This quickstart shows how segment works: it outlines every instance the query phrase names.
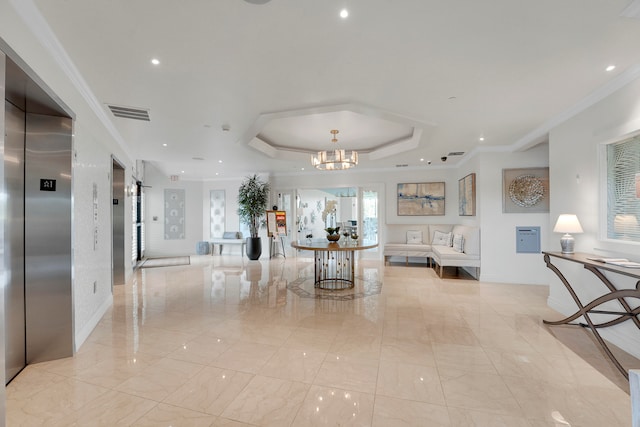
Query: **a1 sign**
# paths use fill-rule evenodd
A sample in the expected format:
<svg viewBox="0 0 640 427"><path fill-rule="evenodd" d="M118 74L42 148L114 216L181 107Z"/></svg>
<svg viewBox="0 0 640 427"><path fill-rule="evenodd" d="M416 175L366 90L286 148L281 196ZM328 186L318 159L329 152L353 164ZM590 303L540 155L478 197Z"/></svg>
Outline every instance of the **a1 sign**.
<svg viewBox="0 0 640 427"><path fill-rule="evenodd" d="M54 179L40 179L40 191L56 191L56 180Z"/></svg>

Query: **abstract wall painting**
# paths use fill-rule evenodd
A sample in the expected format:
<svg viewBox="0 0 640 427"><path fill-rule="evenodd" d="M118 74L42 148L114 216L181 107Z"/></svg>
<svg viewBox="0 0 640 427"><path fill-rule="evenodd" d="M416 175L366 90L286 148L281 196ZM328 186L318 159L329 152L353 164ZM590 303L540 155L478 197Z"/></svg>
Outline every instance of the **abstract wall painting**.
<svg viewBox="0 0 640 427"><path fill-rule="evenodd" d="M458 186L459 196L459 201L458 208L460 216L476 216L476 173L472 173L459 180Z"/></svg>
<svg viewBox="0 0 640 427"><path fill-rule="evenodd" d="M445 182L433 182L431 183L399 183L397 186L397 210L399 216L420 216L445 215Z"/></svg>

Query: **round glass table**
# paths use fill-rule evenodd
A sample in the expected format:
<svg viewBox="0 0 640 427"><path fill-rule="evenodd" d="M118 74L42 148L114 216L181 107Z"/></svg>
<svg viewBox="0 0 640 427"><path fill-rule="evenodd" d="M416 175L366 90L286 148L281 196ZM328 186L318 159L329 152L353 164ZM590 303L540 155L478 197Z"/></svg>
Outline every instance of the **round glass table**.
<svg viewBox="0 0 640 427"><path fill-rule="evenodd" d="M363 241L335 242L322 241L318 240L309 242L305 241L295 241L291 243L291 247L301 250L308 250L314 252L314 257L315 287L328 290L338 290L352 288L354 287L355 263L355 251L365 250L377 247L378 243Z"/></svg>

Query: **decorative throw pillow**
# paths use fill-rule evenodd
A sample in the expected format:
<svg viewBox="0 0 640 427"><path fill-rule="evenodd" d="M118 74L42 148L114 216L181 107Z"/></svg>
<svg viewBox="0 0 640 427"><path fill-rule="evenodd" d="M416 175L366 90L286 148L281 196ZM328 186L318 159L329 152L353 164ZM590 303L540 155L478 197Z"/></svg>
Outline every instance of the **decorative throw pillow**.
<svg viewBox="0 0 640 427"><path fill-rule="evenodd" d="M422 244L422 231L410 230L406 232L406 243L409 244Z"/></svg>
<svg viewBox="0 0 640 427"><path fill-rule="evenodd" d="M447 246L451 246L452 238L452 232L446 233L436 230L433 237L432 244L433 245Z"/></svg>
<svg viewBox="0 0 640 427"><path fill-rule="evenodd" d="M464 236L460 234L455 234L453 237L452 246L453 244L453 249L454 251L462 253L464 249Z"/></svg>

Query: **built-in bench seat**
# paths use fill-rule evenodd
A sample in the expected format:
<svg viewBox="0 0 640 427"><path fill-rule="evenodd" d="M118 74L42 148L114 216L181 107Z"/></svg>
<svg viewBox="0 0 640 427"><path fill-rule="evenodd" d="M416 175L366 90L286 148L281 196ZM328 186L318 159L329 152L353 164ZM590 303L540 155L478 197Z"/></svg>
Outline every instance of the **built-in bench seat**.
<svg viewBox="0 0 640 427"><path fill-rule="evenodd" d="M392 256L404 257L407 265L410 257L423 257L429 260L432 255L431 244L413 244L409 245L405 243L401 244L395 243L388 243L390 244L385 244L384 249L385 262Z"/></svg>
<svg viewBox="0 0 640 427"><path fill-rule="evenodd" d="M477 279L479 278L480 258L480 231L478 227L462 225L436 224L406 225L388 224L386 230L386 237L387 243L384 244L385 265L390 257L404 257L407 264L410 257L422 257L427 259L429 266L431 266L431 261L435 262L440 268L439 274L442 278L443 267L447 266L466 267L474 267Z"/></svg>
<svg viewBox="0 0 640 427"><path fill-rule="evenodd" d="M462 225L454 225L451 232L453 237L452 246L432 245L433 259L440 267L439 275L442 277L443 267L447 266L466 267L474 267L476 272L476 279L479 279L480 268L481 264L480 251L480 232L479 227ZM456 236L462 236L462 241L461 245L456 246Z"/></svg>
<svg viewBox="0 0 640 427"><path fill-rule="evenodd" d="M215 244L219 245L219 253L221 256L223 249L223 245L240 245L241 251L241 255L245 253L246 239L243 239L242 233L238 231L231 232L224 232L222 238L215 238L210 240L211 247L211 254L214 255Z"/></svg>

